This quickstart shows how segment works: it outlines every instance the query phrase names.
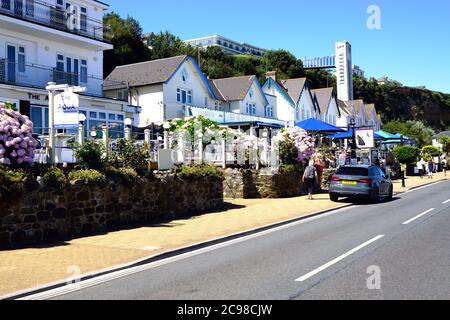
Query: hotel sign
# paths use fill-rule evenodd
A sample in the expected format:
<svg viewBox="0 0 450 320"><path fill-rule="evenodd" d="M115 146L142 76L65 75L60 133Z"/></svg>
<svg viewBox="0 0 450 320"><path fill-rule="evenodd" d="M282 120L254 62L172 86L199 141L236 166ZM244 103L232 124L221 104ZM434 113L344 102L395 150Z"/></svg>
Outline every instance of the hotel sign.
<svg viewBox="0 0 450 320"><path fill-rule="evenodd" d="M54 124L55 128L62 129L74 128L78 127L79 121L79 97L77 94L69 92L63 92L54 96Z"/></svg>

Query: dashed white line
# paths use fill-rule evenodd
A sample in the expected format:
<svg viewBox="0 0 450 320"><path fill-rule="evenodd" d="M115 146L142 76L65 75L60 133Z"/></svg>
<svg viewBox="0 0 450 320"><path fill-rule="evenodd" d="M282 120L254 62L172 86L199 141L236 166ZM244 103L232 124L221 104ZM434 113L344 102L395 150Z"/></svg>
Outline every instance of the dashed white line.
<svg viewBox="0 0 450 320"><path fill-rule="evenodd" d="M411 223L412 222L413 222L422 217L435 210L435 208L432 208L428 210L407 221L403 223L403 225L407 225Z"/></svg>
<svg viewBox="0 0 450 320"><path fill-rule="evenodd" d="M449 199L445 201L444 200L443 204L447 204L450 203L450 199Z"/></svg>
<svg viewBox="0 0 450 320"><path fill-rule="evenodd" d="M335 264L336 264L341 261L353 254L359 251L377 241L384 237L384 235L380 235L376 237L353 249L348 252L329 262L320 267L301 277L294 281L299 282L303 282L323 271Z"/></svg>

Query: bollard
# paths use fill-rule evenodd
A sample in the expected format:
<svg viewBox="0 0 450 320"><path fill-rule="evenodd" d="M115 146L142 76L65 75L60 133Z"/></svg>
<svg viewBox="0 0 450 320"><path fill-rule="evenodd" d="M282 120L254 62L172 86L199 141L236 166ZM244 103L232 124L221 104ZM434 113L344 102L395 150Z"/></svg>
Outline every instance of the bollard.
<svg viewBox="0 0 450 320"><path fill-rule="evenodd" d="M402 187L405 188L406 188L405 173L405 171L401 171L402 179Z"/></svg>

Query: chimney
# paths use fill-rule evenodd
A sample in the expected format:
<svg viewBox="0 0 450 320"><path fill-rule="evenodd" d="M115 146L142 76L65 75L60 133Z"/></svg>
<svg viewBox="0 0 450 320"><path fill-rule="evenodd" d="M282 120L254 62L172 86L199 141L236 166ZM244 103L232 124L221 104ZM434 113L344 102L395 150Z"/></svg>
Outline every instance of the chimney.
<svg viewBox="0 0 450 320"><path fill-rule="evenodd" d="M277 72L275 71L268 71L270 72L266 72L266 77L267 79L270 78L274 80L276 83L277 79Z"/></svg>

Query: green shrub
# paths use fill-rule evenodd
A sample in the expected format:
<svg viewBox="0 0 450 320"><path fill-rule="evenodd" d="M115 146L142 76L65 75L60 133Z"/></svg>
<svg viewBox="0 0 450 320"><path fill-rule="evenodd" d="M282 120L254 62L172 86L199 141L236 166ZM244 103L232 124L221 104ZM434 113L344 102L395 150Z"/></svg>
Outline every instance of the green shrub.
<svg viewBox="0 0 450 320"><path fill-rule="evenodd" d="M8 170L4 168L0 167L0 201L8 201L10 202L15 200L23 194L25 187L24 178L25 180L26 176L25 172L18 170Z"/></svg>
<svg viewBox="0 0 450 320"><path fill-rule="evenodd" d="M98 143L94 140L87 140L83 145L76 149L75 154L78 163L77 167L81 169L87 170L89 169L101 171L104 170L106 161L102 158L105 151L102 144Z"/></svg>
<svg viewBox="0 0 450 320"><path fill-rule="evenodd" d="M303 166L299 164L288 164L286 165L281 165L279 169L279 173L284 174L297 174L303 172Z"/></svg>
<svg viewBox="0 0 450 320"><path fill-rule="evenodd" d="M105 175L95 170L89 169L91 170L84 170L74 171L69 174L69 181L72 183L76 181L83 181L84 184L91 185L101 185L106 183L106 179Z"/></svg>
<svg viewBox="0 0 450 320"><path fill-rule="evenodd" d="M126 167L136 169L148 168L148 162L147 160L149 156L148 148L148 144L144 144L143 148L136 147L135 141L122 139L118 139L116 147L114 151L110 154L109 161L110 165L116 168L124 168Z"/></svg>
<svg viewBox="0 0 450 320"><path fill-rule="evenodd" d="M183 165L174 171L182 178L191 179L195 179L207 177L213 177L222 180L224 179L223 171L222 173L217 167L210 165L203 164L201 165L197 165L187 166Z"/></svg>
<svg viewBox="0 0 450 320"><path fill-rule="evenodd" d="M407 146L401 146L394 149L394 153L395 157L400 163L405 164L411 164L415 163L418 159L420 155L420 151L417 147Z"/></svg>
<svg viewBox="0 0 450 320"><path fill-rule="evenodd" d="M107 177L112 179L117 182L121 183L127 186L131 186L132 185L136 182L138 178L138 174L137 173L134 169L130 168L121 168L117 169L112 167L109 167L106 171L106 175Z"/></svg>
<svg viewBox="0 0 450 320"><path fill-rule="evenodd" d="M64 170L58 169L60 168L52 167L54 168L49 168L47 172L43 175L43 178L45 185L51 188L54 188L58 190L62 190L67 184L67 179L63 171Z"/></svg>
<svg viewBox="0 0 450 320"><path fill-rule="evenodd" d="M294 143L287 141L281 141L279 145L279 156L280 160L283 165L293 165L298 164L298 149L295 145Z"/></svg>

